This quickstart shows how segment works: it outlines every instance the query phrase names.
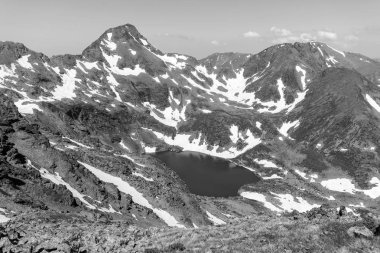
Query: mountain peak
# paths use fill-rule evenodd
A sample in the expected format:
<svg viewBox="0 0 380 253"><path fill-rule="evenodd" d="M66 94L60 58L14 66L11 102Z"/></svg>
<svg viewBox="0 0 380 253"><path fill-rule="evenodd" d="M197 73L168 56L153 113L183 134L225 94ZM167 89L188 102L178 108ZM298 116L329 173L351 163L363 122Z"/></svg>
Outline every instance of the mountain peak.
<svg viewBox="0 0 380 253"><path fill-rule="evenodd" d="M83 51L82 55L86 58L90 60L100 60L102 54L102 50L116 50L118 45L123 44L124 49L128 48L134 51L138 51L142 48L145 48L151 51L162 53L160 51L153 47L143 35L138 31L136 27L130 24L123 25L107 29L101 36L88 47Z"/></svg>

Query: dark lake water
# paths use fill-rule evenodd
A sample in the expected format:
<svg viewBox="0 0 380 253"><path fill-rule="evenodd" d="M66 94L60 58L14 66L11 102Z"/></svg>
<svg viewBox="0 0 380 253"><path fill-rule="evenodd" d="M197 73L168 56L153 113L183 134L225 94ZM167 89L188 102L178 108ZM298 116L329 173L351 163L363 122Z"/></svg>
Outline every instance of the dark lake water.
<svg viewBox="0 0 380 253"><path fill-rule="evenodd" d="M179 152L181 153L167 151L154 154L157 158L166 163L167 166L174 170L187 185L192 193L199 195L205 196L222 197L237 196L238 189L245 184L258 182L259 178L254 173L240 166L237 166L229 161L195 152Z"/></svg>

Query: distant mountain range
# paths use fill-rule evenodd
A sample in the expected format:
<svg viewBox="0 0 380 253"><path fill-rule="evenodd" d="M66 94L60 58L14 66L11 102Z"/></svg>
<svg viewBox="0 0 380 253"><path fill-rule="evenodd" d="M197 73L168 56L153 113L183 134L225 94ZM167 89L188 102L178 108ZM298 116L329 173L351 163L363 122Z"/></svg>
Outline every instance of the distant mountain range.
<svg viewBox="0 0 380 253"><path fill-rule="evenodd" d="M133 25L123 25L106 31L79 55L63 55L51 57L32 51L20 43L0 42L0 169L0 219L5 221L14 216L21 217L30 213L51 212L78 214L91 220L125 221L139 226L166 225L177 227L195 227L228 221L232 217L243 217L261 212L281 213L295 211L304 212L326 203L346 206L347 210L356 214L356 208L362 207L378 211L380 196L380 63L360 54L339 51L326 44L317 42L274 45L257 54L217 53L200 60L187 55L160 52ZM183 181L169 168L149 153L167 150L189 150L227 159L256 173L262 180L255 184L242 186L237 197L218 199L191 194Z"/></svg>

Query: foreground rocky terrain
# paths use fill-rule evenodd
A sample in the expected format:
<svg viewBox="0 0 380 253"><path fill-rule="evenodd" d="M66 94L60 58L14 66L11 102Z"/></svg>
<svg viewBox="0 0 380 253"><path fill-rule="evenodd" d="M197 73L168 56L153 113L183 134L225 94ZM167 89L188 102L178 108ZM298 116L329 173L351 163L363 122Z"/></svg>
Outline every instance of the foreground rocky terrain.
<svg viewBox="0 0 380 253"><path fill-rule="evenodd" d="M99 220L93 223L88 223L85 218L76 215L44 213L38 213L19 218L4 226L0 226L0 247L3 252L160 252L380 252L380 217L363 211L360 217L348 214L344 208L337 209L326 206L313 209L305 214L293 213L282 217L263 215L253 216L237 219L231 219L228 224L217 226L207 226L200 228L185 229L175 228L144 228L133 226L127 223L116 223L105 220Z"/></svg>
<svg viewBox="0 0 380 253"><path fill-rule="evenodd" d="M129 245L119 235L127 233L136 243L136 250L167 251L180 249L204 251L221 246L220 251L233 250L227 245L241 245L240 252L259 245L261 233L256 227L273 231L274 247L285 250L286 237L299 236L301 246L308 236L325 241L325 245L306 244L311 248L288 248L295 251L323 251L329 249L344 252L344 244L350 249L360 250L361 245L369 252L378 242L377 236L349 241L349 227L363 226L359 217L364 210L378 215L380 194L379 150L380 144L380 63L362 55L339 51L323 43L314 42L275 45L257 54L218 53L200 60L185 55L164 53L156 48L131 24L109 29L79 55L64 55L49 57L31 50L19 43L0 41L0 222L4 227L0 241L5 252L15 246L35 247L44 243L35 236L42 229L40 237L53 240L51 245L61 245L68 236L77 235L73 242L86 240L105 230L119 243ZM193 195L179 175L150 153L187 150L223 158L243 167L260 177L259 182L242 186L234 197L220 198ZM295 211L304 213L325 204L344 206L350 215L338 221L324 220L315 225L304 214L297 220L276 216ZM337 227L337 244L332 243L324 232L329 225ZM206 233L217 240L209 245L204 240ZM91 253L93 245L79 245L76 253L83 246ZM21 230L8 234L20 225ZM235 243L233 236L240 229ZM51 249L40 247L37 252ZM219 235L231 235L222 240ZM376 234L372 227L366 227Z"/></svg>

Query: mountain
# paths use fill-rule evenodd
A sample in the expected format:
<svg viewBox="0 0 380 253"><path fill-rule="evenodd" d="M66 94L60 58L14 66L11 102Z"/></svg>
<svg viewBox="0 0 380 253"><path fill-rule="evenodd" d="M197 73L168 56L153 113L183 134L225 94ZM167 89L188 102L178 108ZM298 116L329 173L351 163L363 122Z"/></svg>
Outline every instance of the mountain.
<svg viewBox="0 0 380 253"><path fill-rule="evenodd" d="M190 56L163 52L153 46L134 26L129 24L109 29L79 55L62 55L49 57L31 50L19 43L0 42L0 120L1 150L0 220L23 217L28 214L67 213L71 219L123 222L143 227L155 226L192 227L225 223L233 217L244 217L264 212L284 213L294 211L305 212L327 203L337 206L346 206L348 211L357 214L359 207L378 212L380 192L379 150L380 144L380 63L362 55L339 51L323 43L315 42L274 45L257 54L217 53L200 60ZM194 195L176 173L150 153L168 150L176 151L187 150L223 158L252 171L262 178L258 183L241 186L238 197L216 198Z"/></svg>

